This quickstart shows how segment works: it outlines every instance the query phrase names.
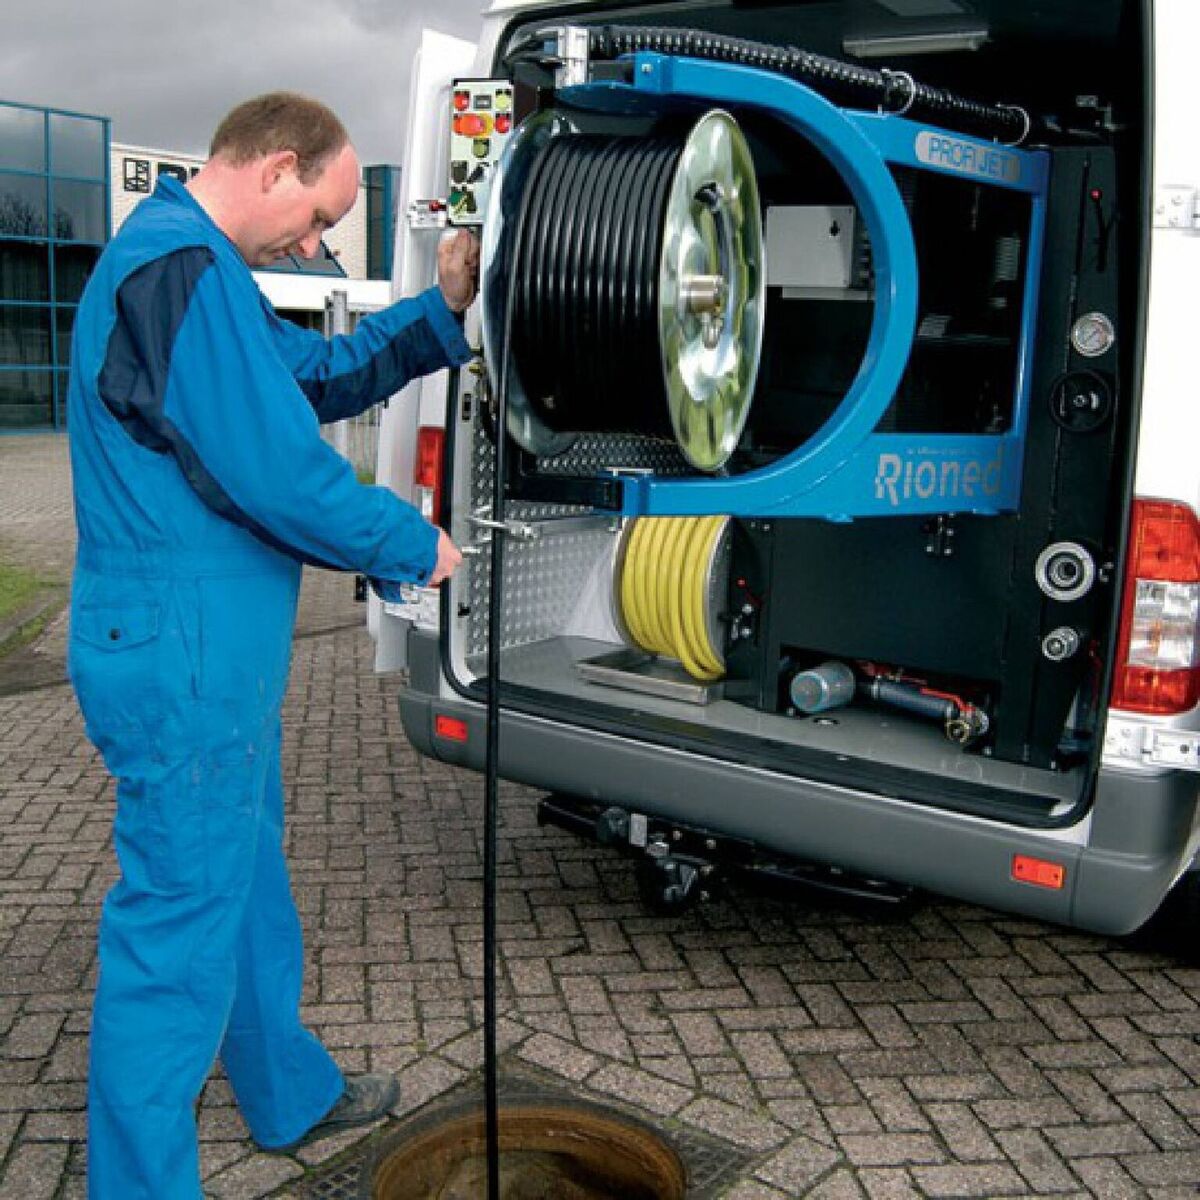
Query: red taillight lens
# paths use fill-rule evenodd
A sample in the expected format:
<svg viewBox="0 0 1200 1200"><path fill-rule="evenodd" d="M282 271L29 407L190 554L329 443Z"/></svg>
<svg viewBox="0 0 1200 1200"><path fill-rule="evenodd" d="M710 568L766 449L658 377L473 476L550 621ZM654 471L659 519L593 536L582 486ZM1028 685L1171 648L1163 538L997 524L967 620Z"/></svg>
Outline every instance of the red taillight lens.
<svg viewBox="0 0 1200 1200"><path fill-rule="evenodd" d="M1113 707L1151 714L1163 715L1190 710L1200 699L1200 664L1197 656L1200 615L1200 523L1190 506L1163 501L1138 499L1134 502L1128 565L1123 597L1118 652L1118 667L1112 700Z"/></svg>
<svg viewBox="0 0 1200 1200"><path fill-rule="evenodd" d="M437 426L421 426L418 431L414 470L414 483L417 494L418 507L425 518L436 523L440 518L445 435L444 429Z"/></svg>

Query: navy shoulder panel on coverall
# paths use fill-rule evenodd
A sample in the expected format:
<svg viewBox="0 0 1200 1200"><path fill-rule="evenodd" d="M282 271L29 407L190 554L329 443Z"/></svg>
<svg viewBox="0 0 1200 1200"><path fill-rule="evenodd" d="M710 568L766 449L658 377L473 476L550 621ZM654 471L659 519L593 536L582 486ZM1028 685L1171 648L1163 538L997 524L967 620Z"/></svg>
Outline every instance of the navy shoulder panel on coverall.
<svg viewBox="0 0 1200 1200"><path fill-rule="evenodd" d="M266 1147L288 1145L325 1114L345 1087L339 1068L298 1019L303 947L284 862L279 740L301 561L361 572L386 585L428 579L436 558L437 531L387 489L359 484L350 466L320 436L319 423L357 412L396 391L414 376L467 361L468 346L436 287L363 320L354 334L329 341L291 326L274 314L237 251L181 185L164 178L105 249L81 300L73 341L69 422L79 542L72 592L69 668L89 734L118 781L114 841L121 877L105 899L99 933L100 972L93 1015L89 1080L89 1197L93 1200L197 1200L200 1194L194 1102L218 1054L255 1140Z"/></svg>

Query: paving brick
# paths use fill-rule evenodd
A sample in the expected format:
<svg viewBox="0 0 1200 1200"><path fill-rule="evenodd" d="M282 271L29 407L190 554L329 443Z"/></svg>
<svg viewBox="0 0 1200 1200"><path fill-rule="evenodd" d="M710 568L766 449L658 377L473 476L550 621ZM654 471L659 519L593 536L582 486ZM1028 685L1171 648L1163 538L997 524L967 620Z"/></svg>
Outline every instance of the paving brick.
<svg viewBox="0 0 1200 1200"><path fill-rule="evenodd" d="M1031 1189L1035 1192L1068 1192L1079 1187L1080 1181L1039 1130L1007 1130L996 1133L996 1141Z"/></svg>
<svg viewBox="0 0 1200 1200"><path fill-rule="evenodd" d="M977 1165L963 1164L913 1168L914 1179L924 1195L931 1198L954 1197L978 1197L984 1200L994 1200L998 1197L1020 1195L1026 1190L1020 1175L1010 1165L989 1163Z"/></svg>
<svg viewBox="0 0 1200 1200"><path fill-rule="evenodd" d="M908 1170L881 1168L861 1169L857 1174L867 1196L872 1200L922 1200L922 1194L917 1191Z"/></svg>
<svg viewBox="0 0 1200 1200"><path fill-rule="evenodd" d="M700 1097L678 1114L681 1119L694 1126L734 1144L759 1152L771 1149L786 1139L787 1130L769 1117L748 1112L742 1107L707 1097Z"/></svg>
<svg viewBox="0 0 1200 1200"><path fill-rule="evenodd" d="M502 1083L510 1063L550 1075L569 1091L639 1109L647 1119L730 1139L752 1156L727 1199L1044 1195L1171 1200L1195 1193L1200 1162L1200 972L1115 942L947 902L925 901L905 913L880 915L772 901L740 890L681 918L648 915L640 905L628 863L536 821L532 792L506 782L501 788L499 924ZM481 1000L480 777L415 755L399 731L394 678L373 675L371 649L342 578L307 571L284 723L289 852L312 965L305 982L305 1016L347 1069L393 1069L401 1081L400 1118L479 1075ZM8 695L17 667L0 667L0 1195L83 1200L86 1053L97 907L116 875L108 839L114 792L86 738L62 673L63 622L18 666L37 687ZM0 540L69 570L71 537L63 439L0 439ZM200 1104L201 1163L215 1193L229 1200L278 1196L362 1138L357 1130L278 1161L253 1152L225 1078L215 1074ZM21 496L22 538L9 538L13 455L31 451L39 468L21 473L25 489L57 489L43 513Z"/></svg>
<svg viewBox="0 0 1200 1200"><path fill-rule="evenodd" d="M791 1194L769 1186L754 1180L742 1180L723 1193L722 1200L791 1200Z"/></svg>
<svg viewBox="0 0 1200 1200"><path fill-rule="evenodd" d="M63 1143L31 1142L20 1143L5 1164L3 1178L0 1182L0 1200L54 1200L59 1190L60 1182L67 1163L68 1147Z"/></svg>
<svg viewBox="0 0 1200 1200"><path fill-rule="evenodd" d="M839 1138L839 1142L848 1158L857 1166L897 1166L913 1164L943 1162L948 1156L936 1138L924 1133L884 1133L861 1135L854 1134L844 1135Z"/></svg>
<svg viewBox="0 0 1200 1200"><path fill-rule="evenodd" d="M1191 1187L1200 1192L1200 1151L1163 1151L1155 1153L1135 1154L1121 1154L1121 1161L1132 1176L1145 1186L1158 1187L1178 1185Z"/></svg>
<svg viewBox="0 0 1200 1200"><path fill-rule="evenodd" d="M800 1196L809 1194L809 1187L841 1160L841 1156L838 1152L807 1137L798 1137L789 1142L783 1149L774 1154L756 1169L756 1177L780 1189L790 1196Z"/></svg>
<svg viewBox="0 0 1200 1200"><path fill-rule="evenodd" d="M1094 1155L1114 1154L1123 1156L1153 1150L1153 1144L1144 1131L1131 1121L1121 1123L1077 1125L1065 1128L1051 1127L1045 1129L1046 1136L1060 1153L1071 1159Z"/></svg>
<svg viewBox="0 0 1200 1200"><path fill-rule="evenodd" d="M635 1105L653 1114L666 1116L676 1114L691 1098L691 1089L673 1084L647 1072L618 1063L613 1063L601 1068L589 1077L587 1082L589 1088Z"/></svg>

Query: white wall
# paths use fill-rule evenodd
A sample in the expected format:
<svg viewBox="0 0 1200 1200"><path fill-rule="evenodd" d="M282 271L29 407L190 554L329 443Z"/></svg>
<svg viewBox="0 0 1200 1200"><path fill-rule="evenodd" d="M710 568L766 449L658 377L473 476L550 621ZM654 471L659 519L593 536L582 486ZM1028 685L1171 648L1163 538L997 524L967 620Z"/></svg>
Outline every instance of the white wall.
<svg viewBox="0 0 1200 1200"><path fill-rule="evenodd" d="M114 234L140 201L153 191L161 165L183 169L189 176L204 163L205 158L114 142L111 146L112 212L112 229ZM325 236L325 241L350 279L364 280L367 274L367 232L366 191L361 183L353 209ZM145 174L150 192L129 191L126 186L126 159L146 164Z"/></svg>
<svg viewBox="0 0 1200 1200"><path fill-rule="evenodd" d="M254 277L260 288L277 310L323 312L327 296L334 290L346 291L349 305L352 310L371 310L384 307L391 302L391 289L389 281L343 279L329 276L313 276L272 272L255 272Z"/></svg>

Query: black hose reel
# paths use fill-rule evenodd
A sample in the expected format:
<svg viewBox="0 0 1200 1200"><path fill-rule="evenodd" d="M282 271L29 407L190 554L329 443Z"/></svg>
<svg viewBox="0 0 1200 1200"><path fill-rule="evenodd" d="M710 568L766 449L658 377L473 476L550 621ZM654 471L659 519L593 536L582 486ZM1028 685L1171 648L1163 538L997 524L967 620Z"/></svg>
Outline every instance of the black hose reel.
<svg viewBox="0 0 1200 1200"><path fill-rule="evenodd" d="M566 451L580 432L631 432L674 438L687 461L698 470L717 471L737 446L752 400L761 349L765 295L761 210L751 153L735 120L721 109L701 116L684 137L626 137L578 133L563 116L546 112L529 119L518 132L493 189L483 248L483 333L488 362L499 362L499 336L508 328L515 371L510 382L507 426L517 444L538 456ZM504 312L511 283L512 313Z"/></svg>

